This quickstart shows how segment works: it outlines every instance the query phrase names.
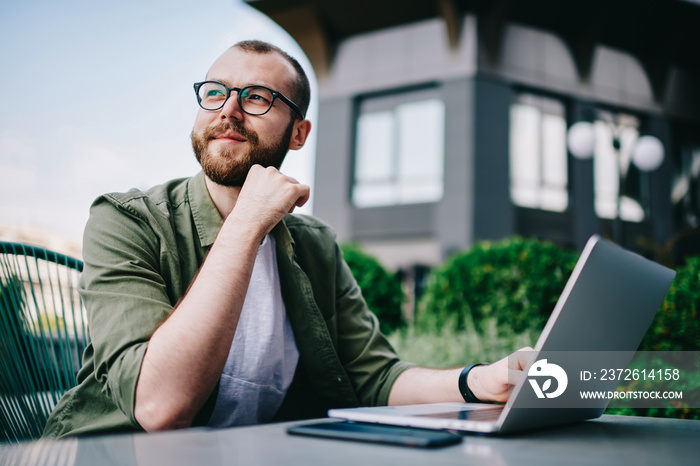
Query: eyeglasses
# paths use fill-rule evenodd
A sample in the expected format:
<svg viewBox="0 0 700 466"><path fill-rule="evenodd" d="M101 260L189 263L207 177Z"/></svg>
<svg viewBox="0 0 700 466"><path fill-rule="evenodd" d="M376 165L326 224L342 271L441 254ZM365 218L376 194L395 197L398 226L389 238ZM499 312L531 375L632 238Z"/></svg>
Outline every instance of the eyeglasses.
<svg viewBox="0 0 700 466"><path fill-rule="evenodd" d="M230 96L232 91L236 91L238 103L243 112L252 115L262 115L267 113L273 105L274 101L278 98L286 104L300 116L304 118L303 114L297 105L281 93L268 88L264 86L254 85L241 88L233 87L228 87L223 83L215 81L205 81L194 84L194 90L196 94L198 102L201 108L212 111L221 109L224 105Z"/></svg>

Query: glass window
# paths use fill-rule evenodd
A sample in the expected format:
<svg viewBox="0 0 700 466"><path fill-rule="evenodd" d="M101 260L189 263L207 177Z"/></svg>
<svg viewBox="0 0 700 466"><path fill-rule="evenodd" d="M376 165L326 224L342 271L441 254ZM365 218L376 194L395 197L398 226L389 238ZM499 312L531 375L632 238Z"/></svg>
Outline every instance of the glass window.
<svg viewBox="0 0 700 466"><path fill-rule="evenodd" d="M600 112L601 118L597 119L594 124L595 134L594 169L595 210L598 217L602 218L613 219L617 218L618 204L619 200L620 219L632 222L642 222L646 216L641 201L641 172L631 163L632 151L639 136L637 119L631 116L622 114L613 115L605 112ZM625 183L621 191L620 187L621 178Z"/></svg>
<svg viewBox="0 0 700 466"><path fill-rule="evenodd" d="M408 94L386 96L363 100L360 105L360 112L357 122L355 163L352 202L356 207L369 207L432 202L440 201L443 194L445 109L443 101L439 99L434 89Z"/></svg>
<svg viewBox="0 0 700 466"><path fill-rule="evenodd" d="M563 212L568 208L569 201L568 188L568 174L566 140L566 124L563 104L557 100L526 94L520 96L517 102L510 107L510 137L509 152L510 174L510 192L512 201L519 206L550 211Z"/></svg>

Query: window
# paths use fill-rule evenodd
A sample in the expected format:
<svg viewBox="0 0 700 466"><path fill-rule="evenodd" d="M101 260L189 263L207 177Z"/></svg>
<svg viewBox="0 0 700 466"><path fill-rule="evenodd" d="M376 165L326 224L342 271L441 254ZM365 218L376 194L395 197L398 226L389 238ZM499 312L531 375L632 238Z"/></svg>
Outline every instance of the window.
<svg viewBox="0 0 700 466"><path fill-rule="evenodd" d="M557 100L523 93L510 108L510 132L509 153L510 175L510 193L512 201L518 206L558 212L564 212L569 206L565 110L563 104Z"/></svg>
<svg viewBox="0 0 700 466"><path fill-rule="evenodd" d="M351 195L353 204L359 208L434 202L439 201L443 194L444 148L445 108L436 88L366 99L360 102L356 131L354 171L354 181Z"/></svg>
<svg viewBox="0 0 700 466"><path fill-rule="evenodd" d="M595 212L599 218L613 219L617 218L619 201L620 217L623 221L640 222L644 220L645 214L641 201L644 175L631 163L632 152L639 136L638 126L640 122L635 117L623 114L612 114L608 112L600 111L599 117L594 123L595 134L594 167ZM620 188L621 180L625 184Z"/></svg>

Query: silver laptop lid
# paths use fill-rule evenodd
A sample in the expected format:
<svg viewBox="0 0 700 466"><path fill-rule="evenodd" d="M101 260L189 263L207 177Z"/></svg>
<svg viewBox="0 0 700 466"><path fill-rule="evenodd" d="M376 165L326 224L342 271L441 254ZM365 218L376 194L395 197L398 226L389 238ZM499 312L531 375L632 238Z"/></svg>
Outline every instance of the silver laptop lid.
<svg viewBox="0 0 700 466"><path fill-rule="evenodd" d="M617 364L628 364L643 338L663 300L675 276L675 272L594 235L588 241L557 303L534 348L540 355L555 352L616 352ZM526 400L534 394L528 392L527 378L523 378L513 391L499 422L501 431L507 431L598 417L606 408L608 400L601 400L593 406L589 404L584 408L561 409L524 408L529 405Z"/></svg>

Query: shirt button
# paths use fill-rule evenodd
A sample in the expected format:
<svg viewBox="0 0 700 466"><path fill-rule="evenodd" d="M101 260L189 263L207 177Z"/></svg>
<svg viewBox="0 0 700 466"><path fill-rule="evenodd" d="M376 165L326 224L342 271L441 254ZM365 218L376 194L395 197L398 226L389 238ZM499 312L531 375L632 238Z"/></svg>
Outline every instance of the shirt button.
<svg viewBox="0 0 700 466"><path fill-rule="evenodd" d="M342 383L342 377L338 376L337 379L338 382L341 383Z"/></svg>

